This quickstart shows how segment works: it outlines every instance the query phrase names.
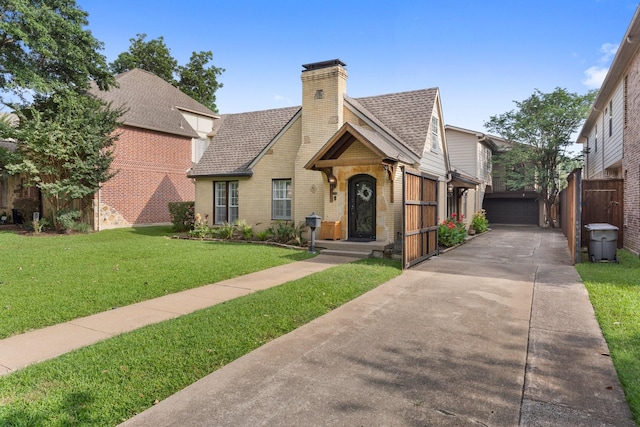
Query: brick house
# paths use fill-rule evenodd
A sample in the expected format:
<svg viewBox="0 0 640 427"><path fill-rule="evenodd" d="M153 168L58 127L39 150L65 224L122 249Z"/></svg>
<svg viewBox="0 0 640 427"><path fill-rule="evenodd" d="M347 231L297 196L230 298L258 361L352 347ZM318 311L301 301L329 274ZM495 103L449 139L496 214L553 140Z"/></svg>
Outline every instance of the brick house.
<svg viewBox="0 0 640 427"><path fill-rule="evenodd" d="M589 115L580 132L578 142L583 143L585 156L583 179L592 180L604 180L623 179L623 235L624 247L636 254L640 254L640 54L640 8L639 6L623 38Z"/></svg>
<svg viewBox="0 0 640 427"><path fill-rule="evenodd" d="M92 88L91 93L116 107L125 106L127 110L122 119L122 126L117 130L119 137L115 144L112 168L116 173L114 177L103 185L94 198L94 228L98 230L136 225L170 223L168 202L193 201L195 194L193 181L186 174L199 159L208 144L207 134L211 131L216 114L204 106L154 74L137 68L116 76L117 86L105 92Z"/></svg>
<svg viewBox="0 0 640 427"><path fill-rule="evenodd" d="M338 239L387 244L395 242L403 226L403 173L410 171L428 176L433 184L433 199L424 210L434 213L428 220L434 225L446 216L447 183L462 185L449 175L449 163L439 90L435 88L353 99L346 94L347 72L340 59L304 65L302 73L302 106L244 113L223 115L215 120L210 143L202 158L188 175L196 180L196 211L208 219L209 225L244 219L257 231L268 227L275 221L281 220L299 224L313 212L323 217L323 228L330 222Z"/></svg>

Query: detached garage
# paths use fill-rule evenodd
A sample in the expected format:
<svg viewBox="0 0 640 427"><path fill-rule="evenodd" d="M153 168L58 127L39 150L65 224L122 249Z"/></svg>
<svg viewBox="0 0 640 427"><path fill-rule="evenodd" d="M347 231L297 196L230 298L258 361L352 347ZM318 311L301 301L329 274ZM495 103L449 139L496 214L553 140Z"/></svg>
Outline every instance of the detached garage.
<svg viewBox="0 0 640 427"><path fill-rule="evenodd" d="M540 225L539 214L540 210L537 198L489 198L485 197L483 204L483 208L485 209L487 218L490 224L534 225Z"/></svg>

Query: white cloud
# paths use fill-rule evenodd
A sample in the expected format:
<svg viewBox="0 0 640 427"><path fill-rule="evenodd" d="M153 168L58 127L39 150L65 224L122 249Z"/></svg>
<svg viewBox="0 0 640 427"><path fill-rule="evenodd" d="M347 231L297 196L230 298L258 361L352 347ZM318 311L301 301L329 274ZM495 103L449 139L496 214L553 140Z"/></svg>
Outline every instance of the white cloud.
<svg viewBox="0 0 640 427"><path fill-rule="evenodd" d="M584 71L585 77L581 82L590 89L596 89L600 88L606 76L608 71L608 67L603 67L593 66Z"/></svg>
<svg viewBox="0 0 640 427"><path fill-rule="evenodd" d="M608 72L610 63L618 50L619 44L604 43L600 48L601 55L598 61L601 65L593 66L584 71L585 77L581 82L590 89L596 89L600 88Z"/></svg>
<svg viewBox="0 0 640 427"><path fill-rule="evenodd" d="M601 46L600 50L602 53L600 60L601 63L608 63L615 55L618 49L619 45L620 44L616 44L606 43Z"/></svg>

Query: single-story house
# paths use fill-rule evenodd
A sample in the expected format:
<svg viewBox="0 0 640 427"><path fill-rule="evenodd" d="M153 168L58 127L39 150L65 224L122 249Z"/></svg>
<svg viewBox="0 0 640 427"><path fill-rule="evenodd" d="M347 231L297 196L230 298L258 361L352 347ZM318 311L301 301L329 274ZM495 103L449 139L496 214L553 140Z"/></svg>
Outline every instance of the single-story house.
<svg viewBox="0 0 640 427"><path fill-rule="evenodd" d="M289 221L297 225L313 212L323 218L323 226L338 227L331 235L341 239L394 245L400 239L414 241L415 250L425 255L437 250L437 223L446 217L447 184L460 185L451 177L439 90L435 88L351 99L347 94L347 70L339 59L302 65L302 106L234 114L223 114L214 120L210 143L202 157L188 175L196 181L195 211L208 219L209 226L244 219L257 230L267 228L277 221Z"/></svg>

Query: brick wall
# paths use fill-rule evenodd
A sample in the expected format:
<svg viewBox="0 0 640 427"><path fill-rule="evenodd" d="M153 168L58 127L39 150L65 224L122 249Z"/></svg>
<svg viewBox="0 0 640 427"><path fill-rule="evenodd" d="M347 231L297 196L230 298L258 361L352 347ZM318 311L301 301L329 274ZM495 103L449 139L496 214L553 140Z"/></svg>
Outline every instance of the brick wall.
<svg viewBox="0 0 640 427"><path fill-rule="evenodd" d="M168 208L169 202L194 200L195 194L194 185L190 179L186 177L187 170L191 167L191 139L133 127L124 127L118 130L120 136L115 146L112 170L117 171L115 176L103 185L100 195L98 217L100 229L139 224L168 223L170 219Z"/></svg>
<svg viewBox="0 0 640 427"><path fill-rule="evenodd" d="M627 90L626 99L627 107L626 118L627 122L624 128L624 137L623 176L625 185L624 192L624 210L625 214L624 244L626 248L638 254L640 253L640 57L637 53L626 72L627 80Z"/></svg>

